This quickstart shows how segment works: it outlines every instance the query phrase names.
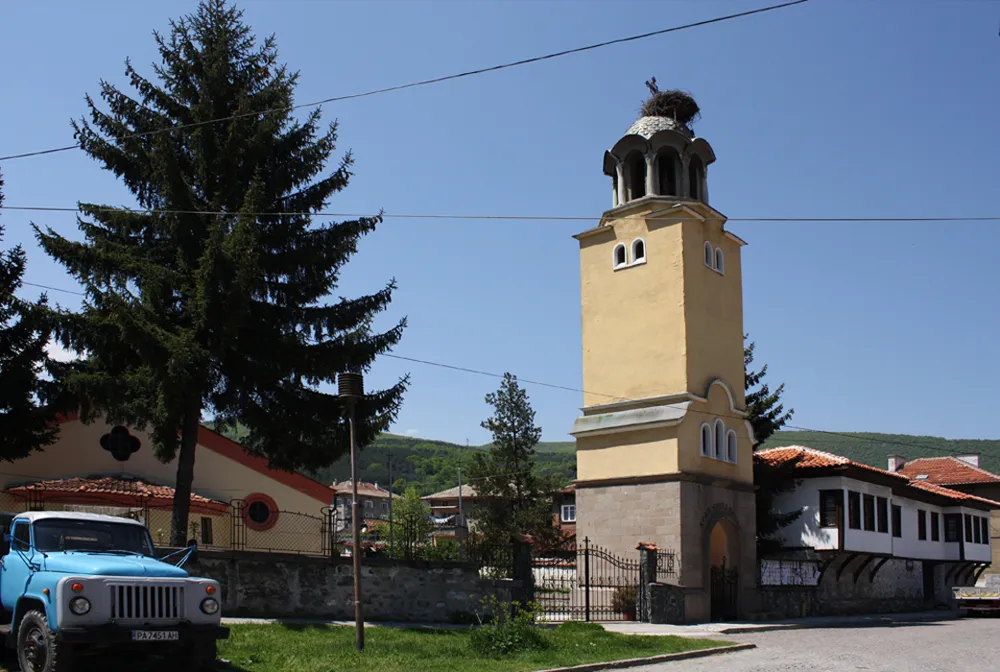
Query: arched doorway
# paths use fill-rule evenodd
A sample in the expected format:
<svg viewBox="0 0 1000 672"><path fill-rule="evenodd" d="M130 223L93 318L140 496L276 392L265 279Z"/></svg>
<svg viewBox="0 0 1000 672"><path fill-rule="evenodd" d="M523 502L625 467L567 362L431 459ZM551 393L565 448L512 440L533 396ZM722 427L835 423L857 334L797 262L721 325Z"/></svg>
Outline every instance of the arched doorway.
<svg viewBox="0 0 1000 672"><path fill-rule="evenodd" d="M739 544L739 531L735 524L729 520L724 519L716 522L709 531L708 546L708 568L710 599L710 620L715 621L724 621L735 620L738 616L738 570L740 553Z"/></svg>

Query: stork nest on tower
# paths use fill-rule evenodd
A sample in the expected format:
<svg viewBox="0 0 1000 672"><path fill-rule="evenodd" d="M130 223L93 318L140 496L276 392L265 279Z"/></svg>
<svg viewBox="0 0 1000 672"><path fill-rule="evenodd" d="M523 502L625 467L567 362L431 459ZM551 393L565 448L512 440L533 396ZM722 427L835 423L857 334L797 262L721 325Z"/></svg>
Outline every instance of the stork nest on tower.
<svg viewBox="0 0 1000 672"><path fill-rule="evenodd" d="M686 125L697 119L700 115L700 108L694 99L689 93L679 90L669 90L661 91L656 87L655 77L646 83L652 94L643 104L641 111L642 116L666 117L673 119L679 123Z"/></svg>

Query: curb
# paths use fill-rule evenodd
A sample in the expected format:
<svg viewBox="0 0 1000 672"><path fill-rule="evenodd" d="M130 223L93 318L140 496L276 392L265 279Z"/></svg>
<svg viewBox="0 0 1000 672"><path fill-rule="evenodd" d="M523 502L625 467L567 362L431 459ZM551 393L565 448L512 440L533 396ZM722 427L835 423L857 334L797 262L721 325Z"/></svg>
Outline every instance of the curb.
<svg viewBox="0 0 1000 672"><path fill-rule="evenodd" d="M934 621L960 620L964 614L954 612L938 614L930 614L925 616L904 618L894 618L890 616L875 618L861 618L830 623L796 623L765 625L754 627L747 627L739 626L716 631L720 635L751 634L761 632L768 632L784 630L789 630L835 628L852 628L883 625L895 623L901 624Z"/></svg>
<svg viewBox="0 0 1000 672"><path fill-rule="evenodd" d="M583 664L575 666L545 669L538 672L594 672L611 669L620 669L666 662L704 657L756 648L755 644L747 643L668 654L663 654L649 657L609 661Z"/></svg>

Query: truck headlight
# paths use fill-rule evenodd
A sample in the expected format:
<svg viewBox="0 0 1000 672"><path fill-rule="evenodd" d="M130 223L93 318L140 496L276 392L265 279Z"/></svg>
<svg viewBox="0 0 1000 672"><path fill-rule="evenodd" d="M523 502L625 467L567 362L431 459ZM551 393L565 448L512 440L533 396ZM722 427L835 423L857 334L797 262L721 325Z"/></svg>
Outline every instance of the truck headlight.
<svg viewBox="0 0 1000 672"><path fill-rule="evenodd" d="M218 601L212 598L207 598L202 601L200 605L202 612L208 615L213 615L218 613L220 607Z"/></svg>
<svg viewBox="0 0 1000 672"><path fill-rule="evenodd" d="M73 598L69 603L69 607L72 613L78 616L86 615L91 609L91 604L88 599L81 597Z"/></svg>

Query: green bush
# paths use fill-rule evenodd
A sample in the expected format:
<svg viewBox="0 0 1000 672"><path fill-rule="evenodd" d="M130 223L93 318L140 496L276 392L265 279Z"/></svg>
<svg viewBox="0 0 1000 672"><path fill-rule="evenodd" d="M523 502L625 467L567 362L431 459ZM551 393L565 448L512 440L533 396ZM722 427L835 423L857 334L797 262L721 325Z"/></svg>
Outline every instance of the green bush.
<svg viewBox="0 0 1000 672"><path fill-rule="evenodd" d="M638 592L637 586L631 585L626 586L620 586L616 588L612 598L612 607L616 612L621 613L634 612L637 606Z"/></svg>
<svg viewBox="0 0 1000 672"><path fill-rule="evenodd" d="M487 614L476 613L480 625L471 633L470 644L475 653L482 657L497 658L525 651L546 648L547 644L541 635L535 621L540 610L537 604L522 605L518 602L502 602L492 595L480 600Z"/></svg>

